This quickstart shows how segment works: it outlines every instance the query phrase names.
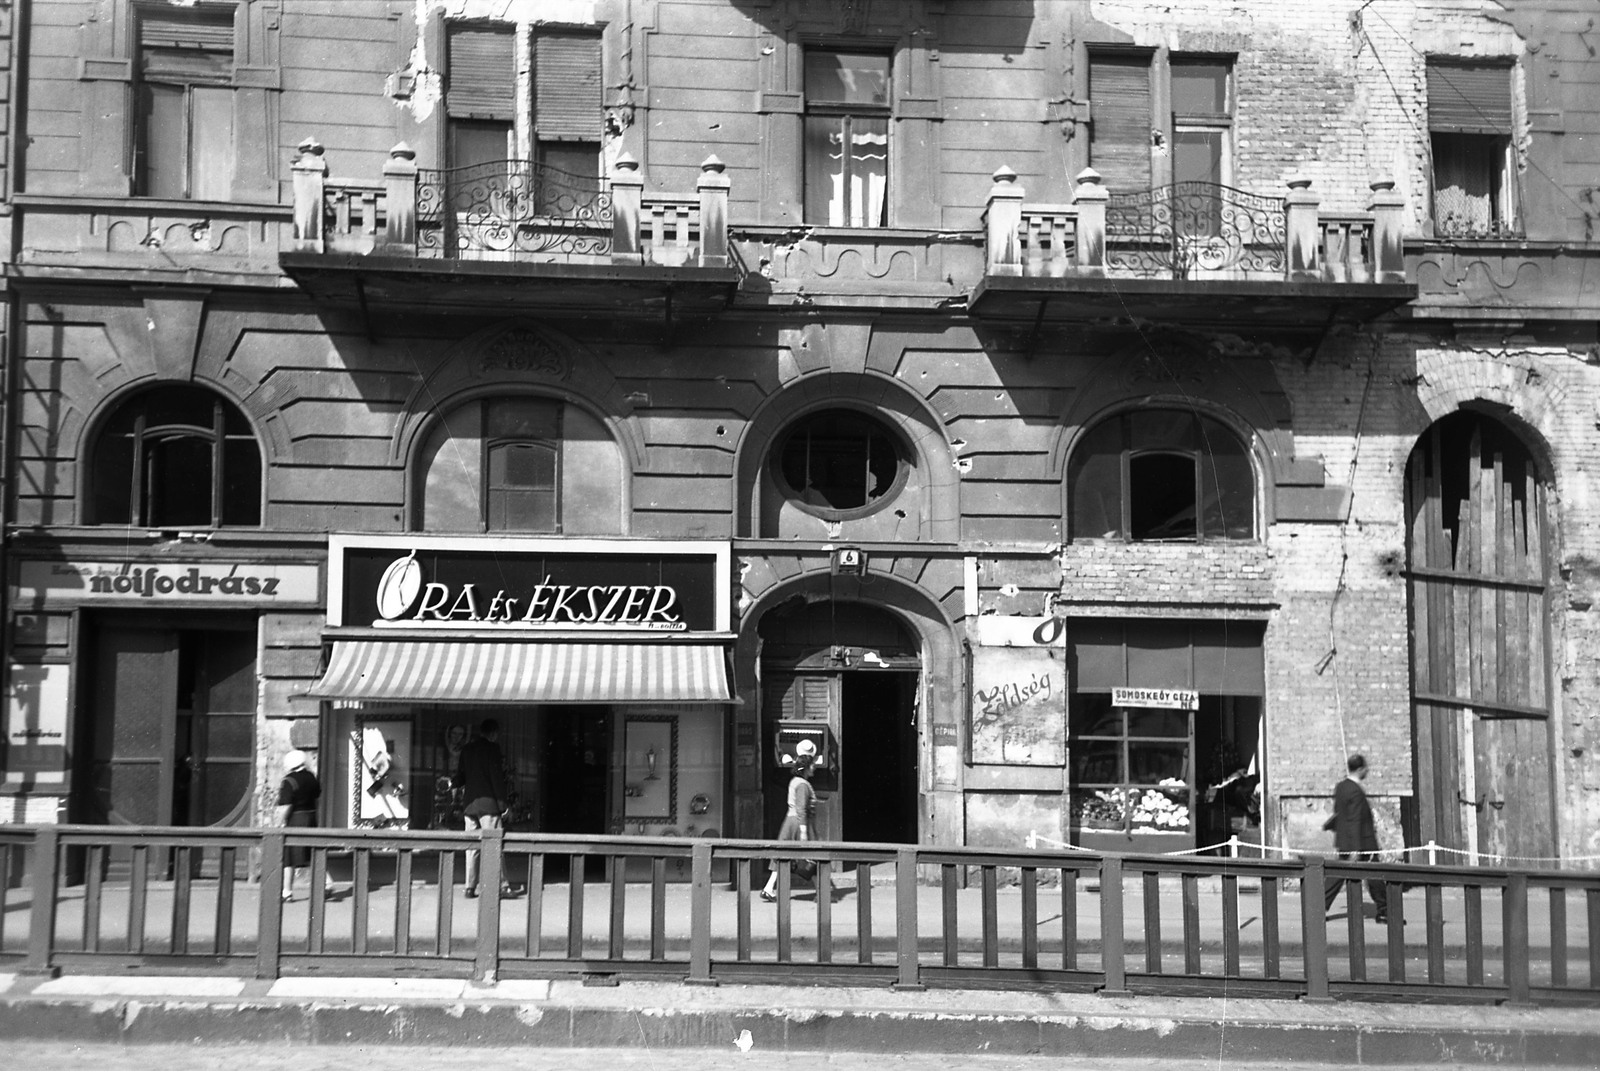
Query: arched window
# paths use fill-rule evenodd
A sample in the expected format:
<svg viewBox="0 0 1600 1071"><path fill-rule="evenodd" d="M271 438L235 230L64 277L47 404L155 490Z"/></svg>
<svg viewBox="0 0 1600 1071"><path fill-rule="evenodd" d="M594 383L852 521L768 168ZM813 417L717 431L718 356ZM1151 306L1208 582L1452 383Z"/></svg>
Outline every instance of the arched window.
<svg viewBox="0 0 1600 1071"><path fill-rule="evenodd" d="M1242 441L1220 422L1184 409L1142 409L1112 417L1090 429L1074 452L1068 475L1073 539L1097 538L1148 541L1243 540L1255 537L1254 485L1249 457Z"/></svg>
<svg viewBox="0 0 1600 1071"><path fill-rule="evenodd" d="M532 397L497 397L469 402L450 411L428 435L418 461L416 526L428 531L499 531L562 534L619 534L622 530L621 505L622 467L620 451L601 422L583 409L555 399Z"/></svg>
<svg viewBox="0 0 1600 1071"><path fill-rule="evenodd" d="M92 452L88 509L90 523L125 524L150 528L189 528L260 525L261 514L261 454L253 432L240 409L206 388L190 386L166 386L142 392L117 409L102 428Z"/></svg>

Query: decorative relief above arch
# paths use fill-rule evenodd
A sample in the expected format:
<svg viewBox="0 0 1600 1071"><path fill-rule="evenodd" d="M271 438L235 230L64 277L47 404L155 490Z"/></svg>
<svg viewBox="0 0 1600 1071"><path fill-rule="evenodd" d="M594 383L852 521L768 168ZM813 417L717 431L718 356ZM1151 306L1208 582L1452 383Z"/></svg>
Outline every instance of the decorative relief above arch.
<svg viewBox="0 0 1600 1071"><path fill-rule="evenodd" d="M525 388L570 400L591 409L608 424L635 472L645 470L647 454L644 435L628 398L605 363L575 340L533 321L515 320L494 324L461 340L439 356L435 368L418 383L408 398L391 447L396 460L407 458L419 432L437 415L469 397L501 384L514 390Z"/></svg>
<svg viewBox="0 0 1600 1071"><path fill-rule="evenodd" d="M496 378L506 376L526 376L536 378L548 378L565 383L572 375L573 363L570 352L543 335L524 326L516 325L483 346L472 365L478 378Z"/></svg>

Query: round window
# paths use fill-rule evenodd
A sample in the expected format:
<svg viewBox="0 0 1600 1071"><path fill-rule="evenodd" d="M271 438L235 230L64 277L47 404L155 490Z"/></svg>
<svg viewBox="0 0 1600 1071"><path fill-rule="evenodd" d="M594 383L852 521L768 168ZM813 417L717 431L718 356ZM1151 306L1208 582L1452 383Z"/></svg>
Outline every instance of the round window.
<svg viewBox="0 0 1600 1071"><path fill-rule="evenodd" d="M780 486L794 502L812 512L829 515L856 512L865 512L888 500L898 488L904 473L903 451L896 435L878 421L850 410L830 410L804 418L779 438L772 468Z"/></svg>

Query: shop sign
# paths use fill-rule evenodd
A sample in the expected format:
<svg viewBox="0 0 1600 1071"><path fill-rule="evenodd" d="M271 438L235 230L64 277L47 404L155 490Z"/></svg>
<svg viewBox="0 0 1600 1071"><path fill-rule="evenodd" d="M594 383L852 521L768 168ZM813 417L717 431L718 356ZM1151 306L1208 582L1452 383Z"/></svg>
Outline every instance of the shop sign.
<svg viewBox="0 0 1600 1071"><path fill-rule="evenodd" d="M8 666L5 711L6 766L8 780L28 779L56 783L64 780L71 666L64 663L34 664L13 663Z"/></svg>
<svg viewBox="0 0 1600 1071"><path fill-rule="evenodd" d="M23 560L18 567L17 599L24 604L149 600L153 602L222 605L271 603L316 605L320 599L318 566L311 564L259 563L151 563L94 561L86 562Z"/></svg>
<svg viewBox="0 0 1600 1071"><path fill-rule="evenodd" d="M978 647L973 648L970 741L972 763L1063 766L1066 754L1065 727L1067 680L1064 652L1050 647Z"/></svg>
<svg viewBox="0 0 1600 1071"><path fill-rule="evenodd" d="M329 623L395 629L699 632L729 630L727 544L606 540L461 539L434 537L334 537L330 542L331 561Z"/></svg>
<svg viewBox="0 0 1600 1071"><path fill-rule="evenodd" d="M1112 704L1116 707L1134 707L1190 711L1198 709L1199 695L1197 691L1185 689L1164 689L1116 687L1112 689Z"/></svg>

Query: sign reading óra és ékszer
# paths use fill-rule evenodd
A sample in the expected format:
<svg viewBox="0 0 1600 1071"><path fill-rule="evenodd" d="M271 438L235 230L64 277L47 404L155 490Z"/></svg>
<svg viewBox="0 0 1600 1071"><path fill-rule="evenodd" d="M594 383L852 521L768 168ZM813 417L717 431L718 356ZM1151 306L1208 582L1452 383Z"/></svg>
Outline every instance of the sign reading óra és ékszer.
<svg viewBox="0 0 1600 1071"><path fill-rule="evenodd" d="M329 624L397 629L726 632L730 628L730 545L718 542L482 537L333 536L330 540Z"/></svg>
<svg viewBox="0 0 1600 1071"><path fill-rule="evenodd" d="M309 563L137 562L22 560L18 563L16 595L18 605L143 601L221 604L263 603L316 605L320 601L319 566Z"/></svg>
<svg viewBox="0 0 1600 1071"><path fill-rule="evenodd" d="M1181 710L1194 710L1198 708L1199 695L1197 691L1185 689L1170 689L1115 687L1112 693L1112 704L1116 707L1136 707Z"/></svg>

